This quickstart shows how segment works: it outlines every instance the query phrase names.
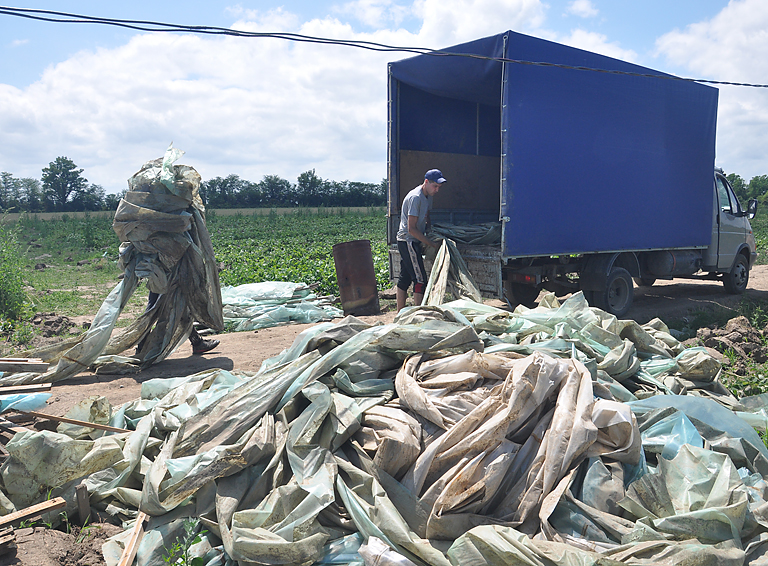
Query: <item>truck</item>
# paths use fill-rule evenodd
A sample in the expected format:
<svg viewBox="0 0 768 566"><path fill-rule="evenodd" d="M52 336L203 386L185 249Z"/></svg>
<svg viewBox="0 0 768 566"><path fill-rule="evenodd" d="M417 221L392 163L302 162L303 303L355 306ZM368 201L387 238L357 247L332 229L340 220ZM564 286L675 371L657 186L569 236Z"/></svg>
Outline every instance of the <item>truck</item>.
<svg viewBox="0 0 768 566"><path fill-rule="evenodd" d="M757 213L756 200L743 209L723 172L715 169L715 144L718 89L602 55L514 32L507 32L388 64L388 187L387 232L391 278L397 279L400 258L395 244L402 201L407 192L422 182L427 169L439 168L448 181L434 198L430 221L435 225L501 226L499 240L481 245L456 244L483 295L532 306L543 288L562 295L582 290L590 304L621 317L632 305L635 284L646 287L661 279L688 278L721 280L727 293L743 293L758 253L749 220Z"/></svg>

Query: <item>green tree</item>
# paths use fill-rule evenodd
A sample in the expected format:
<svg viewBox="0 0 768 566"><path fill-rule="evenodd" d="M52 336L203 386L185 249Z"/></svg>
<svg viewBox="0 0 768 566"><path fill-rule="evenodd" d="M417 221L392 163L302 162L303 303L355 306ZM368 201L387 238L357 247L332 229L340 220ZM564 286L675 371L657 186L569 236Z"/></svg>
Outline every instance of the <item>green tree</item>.
<svg viewBox="0 0 768 566"><path fill-rule="evenodd" d="M759 175L761 176L756 176L751 179L748 186L748 194L749 198L757 198L763 203L768 197L768 175Z"/></svg>
<svg viewBox="0 0 768 566"><path fill-rule="evenodd" d="M3 172L0 175L0 211L5 212L10 211L18 207L19 203L19 181L13 177L11 173Z"/></svg>
<svg viewBox="0 0 768 566"><path fill-rule="evenodd" d="M71 208L76 211L92 211L103 210L105 207L105 190L102 186L95 184L90 184L75 192L71 202Z"/></svg>
<svg viewBox="0 0 768 566"><path fill-rule="evenodd" d="M230 174L226 178L218 177L205 181L201 185L201 197L205 205L211 208L234 208L238 206L239 195L244 189L247 181L240 179L238 175L234 174Z"/></svg>
<svg viewBox="0 0 768 566"><path fill-rule="evenodd" d="M39 180L32 178L23 178L19 179L20 191L20 206L21 210L29 212L42 212L44 209L44 196L42 186Z"/></svg>
<svg viewBox="0 0 768 566"><path fill-rule="evenodd" d="M266 175L259 184L259 188L264 200L263 204L267 206L277 207L286 206L294 206L297 204L293 199L293 185L287 180L275 175Z"/></svg>
<svg viewBox="0 0 768 566"><path fill-rule="evenodd" d="M316 175L315 169L301 173L298 177L296 191L297 202L300 206L315 207L325 204L323 201L323 189L324 183L323 179Z"/></svg>
<svg viewBox="0 0 768 566"><path fill-rule="evenodd" d="M83 169L78 169L74 162L70 159L66 157L60 156L47 167L42 170L42 181L44 194L56 210L66 210L70 197L77 193L86 189L88 181L82 175Z"/></svg>
<svg viewBox="0 0 768 566"><path fill-rule="evenodd" d="M737 174L731 173L726 177L734 191L740 202L744 203L748 200L747 184L743 178Z"/></svg>
<svg viewBox="0 0 768 566"><path fill-rule="evenodd" d="M116 211L120 201L125 195L127 191L127 189L116 194L112 193L108 194L104 197L104 209L107 210Z"/></svg>

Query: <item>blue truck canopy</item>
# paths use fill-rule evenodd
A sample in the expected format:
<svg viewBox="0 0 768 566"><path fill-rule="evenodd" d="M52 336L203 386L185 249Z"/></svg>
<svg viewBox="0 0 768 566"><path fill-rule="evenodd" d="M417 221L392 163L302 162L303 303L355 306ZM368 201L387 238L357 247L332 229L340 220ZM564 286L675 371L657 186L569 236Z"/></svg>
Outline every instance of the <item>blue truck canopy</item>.
<svg viewBox="0 0 768 566"><path fill-rule="evenodd" d="M423 178L423 170L440 167L449 182L435 200L435 215L452 210L451 219L503 219L502 257L517 257L634 250L703 247L710 245L713 213L713 177L718 89L681 79L619 60L510 31L445 49L444 53L474 54L494 59L441 55L420 55L389 64L389 175L400 201L390 202L389 215L397 215L404 194ZM550 64L526 64L509 60Z"/></svg>

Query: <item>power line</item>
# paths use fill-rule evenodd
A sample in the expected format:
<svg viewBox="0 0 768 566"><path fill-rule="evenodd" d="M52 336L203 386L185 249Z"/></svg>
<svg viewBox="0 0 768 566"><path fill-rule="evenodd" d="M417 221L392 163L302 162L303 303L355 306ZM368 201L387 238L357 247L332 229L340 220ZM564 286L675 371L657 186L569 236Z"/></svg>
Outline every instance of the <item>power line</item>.
<svg viewBox="0 0 768 566"><path fill-rule="evenodd" d="M443 57L460 57L514 64L547 67L553 67L572 70L597 72L611 74L721 85L739 86L757 88L768 88L768 84L761 84L679 77L675 76L604 69L547 62L523 60L466 53L461 53L417 47L395 46L374 42L358 40L337 39L284 32L252 32L212 26L192 26L144 20L137 20L104 18L57 11L0 6L0 14L56 23L94 24L107 25L132 29L139 31L173 33L191 33L211 35L223 35L236 37L281 39L289 41L344 46L383 52L400 52Z"/></svg>

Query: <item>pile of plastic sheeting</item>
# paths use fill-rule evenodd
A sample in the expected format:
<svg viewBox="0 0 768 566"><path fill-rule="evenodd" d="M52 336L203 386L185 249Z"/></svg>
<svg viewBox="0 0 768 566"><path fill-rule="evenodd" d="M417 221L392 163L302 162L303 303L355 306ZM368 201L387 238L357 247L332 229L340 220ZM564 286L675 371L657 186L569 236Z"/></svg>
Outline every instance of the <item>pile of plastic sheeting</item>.
<svg viewBox="0 0 768 566"><path fill-rule="evenodd" d="M189 334L195 321L217 330L223 330L222 308L217 266L209 234L203 217L204 207L199 195L200 175L191 167L172 164L184 153L170 146L162 158L148 162L128 180L129 189L121 200L115 215L113 226L121 242L119 264L124 271L124 277L106 298L86 334L31 353L56 366L44 374L20 373L0 377L0 385L61 381L86 369L101 355L114 355L141 343L133 364L145 366L164 360ZM121 333L111 336L119 315L134 292L140 279L146 279L149 290L161 295L157 302Z"/></svg>
<svg viewBox="0 0 768 566"><path fill-rule="evenodd" d="M481 293L456 245L452 240L444 238L434 259L429 279L427 283L422 304L429 305L439 305L443 303L447 292L456 298L465 298L482 303Z"/></svg>
<svg viewBox="0 0 768 566"><path fill-rule="evenodd" d="M492 245L501 243L501 224L498 222L494 222L475 224L459 224L437 223L432 224L430 233L446 238L450 239L457 243L471 245Z"/></svg>
<svg viewBox="0 0 768 566"><path fill-rule="evenodd" d="M229 331L247 331L290 323L314 323L342 317L344 311L332 306L333 297L324 297L315 295L309 286L303 283L281 282L262 282L222 287L221 292L225 328Z"/></svg>
<svg viewBox="0 0 768 566"><path fill-rule="evenodd" d="M719 363L702 348L683 349L659 320L642 326L589 307L580 292L561 303L548 294L537 309L508 312L470 301L403 309L393 324L372 326L352 317L307 328L283 353L266 361L256 374L212 370L182 378L146 381L140 398L116 409L108 424L133 431L117 434L86 430L87 436L51 431L17 434L6 447L10 455L0 472L2 514L52 495L75 501L69 494L84 480L92 506L122 521L127 530L104 545L106 563L116 565L139 510L151 516L135 562L141 566L163 564L164 548L182 534L185 518L194 517L205 532L190 552L208 565L291 564L543 565L760 564L768 563L768 451L751 424L765 421L765 398L736 399L719 383Z"/></svg>

